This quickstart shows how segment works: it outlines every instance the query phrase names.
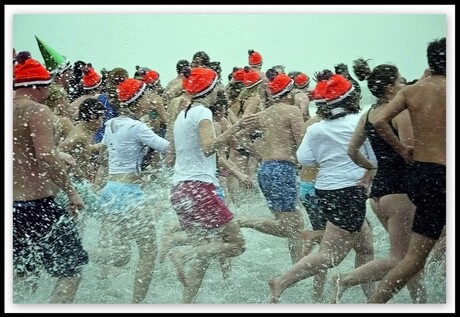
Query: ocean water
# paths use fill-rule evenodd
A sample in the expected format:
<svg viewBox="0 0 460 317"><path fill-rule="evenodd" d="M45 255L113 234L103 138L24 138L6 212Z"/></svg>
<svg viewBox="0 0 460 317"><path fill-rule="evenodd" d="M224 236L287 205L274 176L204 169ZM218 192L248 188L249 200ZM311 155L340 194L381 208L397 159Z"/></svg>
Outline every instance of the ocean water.
<svg viewBox="0 0 460 317"><path fill-rule="evenodd" d="M268 285L270 279L285 272L291 265L286 239L275 237L247 228L242 228L246 243L246 251L241 255L232 259L232 268L229 279L224 280L217 263L213 263L207 271L200 290L194 300L195 304L268 304L270 291ZM98 266L90 261L84 268L82 273L83 277L74 304L129 304L132 296L132 285L138 254L134 246L131 259L118 276L103 280L98 277ZM160 264L157 259L154 275L149 291L144 301L145 304L160 304L175 305L181 302L183 285L176 279L175 269L169 259ZM312 298L313 278L309 278L298 283L286 290L281 297L280 304L329 304L332 290L331 278L334 273L348 271L354 269L354 251L351 251L342 263L328 272L328 279L324 292L324 302L315 303ZM168 186L153 185L148 192L149 204L156 215L156 223L157 243L161 245L166 228L172 223L177 222L176 215L169 202L168 196L169 190ZM447 287L445 275L439 262L435 262L425 268L425 282L427 289L427 304L446 304ZM368 205L367 217L373 230L375 250L375 258L383 257L388 253L389 245L387 234ZM231 209L235 215L271 216L265 201L261 193L256 193L249 203L236 207L230 203ZM32 296L26 298L22 303L33 304L46 304L56 280L43 273L40 279L37 292ZM82 237L84 246L87 250L93 250L97 245L100 224L98 218L88 217ZM342 297L341 304L366 304L366 298L360 286L355 286L348 289ZM398 304L412 304L411 299L405 287L388 302ZM301 207L307 228L311 228L305 210ZM308 306L302 306L308 312ZM19 294L13 294L14 299Z"/></svg>

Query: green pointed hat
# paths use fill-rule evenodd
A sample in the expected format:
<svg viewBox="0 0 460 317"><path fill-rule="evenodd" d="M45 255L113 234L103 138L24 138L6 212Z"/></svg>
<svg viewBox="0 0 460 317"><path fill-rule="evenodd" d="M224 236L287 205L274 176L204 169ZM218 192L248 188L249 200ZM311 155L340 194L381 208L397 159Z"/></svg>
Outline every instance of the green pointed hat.
<svg viewBox="0 0 460 317"><path fill-rule="evenodd" d="M64 56L60 54L51 47L45 43L36 36L35 37L36 39L47 69L51 72L56 73L62 73L70 67L70 61Z"/></svg>

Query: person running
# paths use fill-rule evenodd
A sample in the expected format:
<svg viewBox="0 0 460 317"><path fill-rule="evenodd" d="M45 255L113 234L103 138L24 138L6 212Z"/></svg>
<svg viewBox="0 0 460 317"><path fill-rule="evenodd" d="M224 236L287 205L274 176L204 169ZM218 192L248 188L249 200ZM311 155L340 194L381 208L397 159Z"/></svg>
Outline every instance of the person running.
<svg viewBox="0 0 460 317"><path fill-rule="evenodd" d="M251 228L264 233L280 237L287 238L290 255L292 264L298 262L302 256L302 238L301 234L304 226L302 215L297 205L297 189L296 184L297 161L295 153L301 140L303 121L300 109L293 105L294 97L292 93L294 85L294 80L284 74L279 74L273 70L273 72L267 72L273 76L269 78L269 89L275 101L274 105L259 113L259 128L262 132L261 161L257 174L259 186L267 202L273 217L255 218L239 217L238 221L241 227Z"/></svg>
<svg viewBox="0 0 460 317"><path fill-rule="evenodd" d="M432 40L428 45L426 53L430 70L428 76L419 80L415 84L404 87L398 93L377 116L374 121L374 125L377 131L388 144L408 162L412 163L409 174L411 180L409 188L409 197L416 206L408 251L400 262L385 275L368 301L368 303L386 303L397 293L417 274L424 268L428 256L442 234L443 229L446 224L446 38ZM407 146L398 139L391 127L391 120L407 108L412 124L414 140L414 147Z"/></svg>
<svg viewBox="0 0 460 317"><path fill-rule="evenodd" d="M293 93L295 94L294 105L298 107L301 111L303 118L304 122L307 122L310 118L309 107L310 101L309 94L309 90L310 78L304 73L295 71L289 73L288 76L294 80L294 86Z"/></svg>
<svg viewBox="0 0 460 317"><path fill-rule="evenodd" d="M276 303L283 292L288 288L296 283L340 264L353 248L356 253L355 267L366 263L373 259L373 250L372 233L368 224L365 220L367 195L366 190L360 182L366 171L354 163L347 154L348 143L359 119L357 104L353 86L343 76L334 74L329 70L324 70L318 74L318 82L313 93L318 107L318 112L323 119L309 127L296 153L299 163L304 166L319 165L315 186L315 192L322 212L326 215L327 221L321 242L319 251L309 254L296 263L284 274L269 281L271 292L270 302ZM361 150L374 160L372 149L368 141ZM370 289L363 289L366 294L370 294Z"/></svg>
<svg viewBox="0 0 460 317"><path fill-rule="evenodd" d="M350 272L339 273L334 276L332 303L337 303L346 289L355 285L378 281L403 258L409 245L410 233L415 207L406 194L409 186L407 176L408 165L400 155L387 143L380 136L375 130L372 122L381 111L403 86L397 66L382 63L372 70L364 59L359 59L354 62L354 71L359 80L367 80L367 85L372 94L377 98L375 104L367 111L363 113L350 141L348 151L351 158L356 164L367 169L373 179L369 197L371 208L389 235L390 251L387 257L376 259ZM408 111L404 111L393 119L391 124L394 132L402 143L408 146L412 146L413 137L412 128ZM426 292L419 276L407 285L413 302L426 302ZM378 162L377 167L360 153L359 149L367 138L370 141Z"/></svg>
<svg viewBox="0 0 460 317"><path fill-rule="evenodd" d="M165 105L169 105L172 100L182 94L182 84L183 76L181 73L182 68L186 66L190 66L190 62L189 61L185 59L180 59L176 64L176 70L177 76L168 82L162 94L163 101Z"/></svg>
<svg viewBox="0 0 460 317"><path fill-rule="evenodd" d="M81 272L84 265L88 263L88 256L82 245L74 218L84 206L82 199L72 184L63 164L56 151L53 138L52 112L44 103L49 94L49 87L52 81L51 74L27 52L20 52L16 58L17 63L14 67L14 86L16 93L13 102L13 263L16 282L35 292L40 269L44 268L49 274L57 279L49 303L73 303L81 280ZM60 190L64 191L69 197L69 211L56 204L55 197Z"/></svg>
<svg viewBox="0 0 460 317"><path fill-rule="evenodd" d="M88 215L95 214L97 207L95 206L96 196L92 183L99 166L92 158L94 153L99 153L101 144L93 144L94 135L102 122L105 109L102 103L95 98L90 98L85 99L79 106L77 123L66 138L57 146L58 150L64 153L67 153L75 159L77 165L69 171L72 181L83 199L85 203L85 209L80 213L79 222L81 233L84 231L85 225ZM64 204L68 203L64 200L60 200Z"/></svg>
<svg viewBox="0 0 460 317"><path fill-rule="evenodd" d="M137 245L139 257L134 277L132 303L139 303L144 300L150 286L154 271L157 252L154 212L145 205L145 196L142 189L141 170L140 166L147 146L165 154L170 143L156 134L144 123L138 119L149 111L149 101L145 93L147 84L133 78L127 78L119 84L117 89L120 106L119 111L120 115L107 121L100 155L108 159L108 174L107 183L101 191L97 203L100 207L101 219L101 225L98 248L93 254L93 259L102 266L102 276L107 277L114 267L119 268L126 266L129 262L132 254L131 250L133 242Z"/></svg>
<svg viewBox="0 0 460 317"><path fill-rule="evenodd" d="M219 184L216 174L216 155L217 149L225 145L233 134L256 121L256 116L246 116L216 138L213 123L212 113L208 107L216 102L217 94L216 85L219 77L212 69L199 67L191 68L185 67L182 71L184 76L183 87L187 94L191 95L191 103L178 114L174 123L170 149L167 156L167 162L174 167L173 184L171 191L171 203L178 217L181 228L185 230L193 247L186 252L177 252L171 255L176 267L179 279L184 285L182 303L191 303L199 291L203 279L211 260L215 258L219 259L235 257L244 252L244 238L238 225L233 219L233 215L224 202L217 194L216 190ZM191 262L189 272L185 271L186 262Z"/></svg>

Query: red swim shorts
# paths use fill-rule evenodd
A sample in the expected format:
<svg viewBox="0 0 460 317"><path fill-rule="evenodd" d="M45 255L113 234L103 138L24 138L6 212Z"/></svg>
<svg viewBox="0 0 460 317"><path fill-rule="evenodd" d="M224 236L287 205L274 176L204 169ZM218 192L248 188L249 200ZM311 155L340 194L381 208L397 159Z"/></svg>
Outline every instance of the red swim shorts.
<svg viewBox="0 0 460 317"><path fill-rule="evenodd" d="M208 229L217 228L227 223L233 219L233 215L221 198L217 196L215 184L196 181L186 181L176 184L171 190L171 202L175 210L182 228L186 228L196 226L200 226Z"/></svg>

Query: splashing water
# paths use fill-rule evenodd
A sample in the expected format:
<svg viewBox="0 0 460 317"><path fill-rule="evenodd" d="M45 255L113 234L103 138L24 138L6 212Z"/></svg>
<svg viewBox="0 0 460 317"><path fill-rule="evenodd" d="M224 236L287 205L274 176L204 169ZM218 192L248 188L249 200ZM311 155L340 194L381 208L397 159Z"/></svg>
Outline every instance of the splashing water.
<svg viewBox="0 0 460 317"><path fill-rule="evenodd" d="M246 243L246 252L232 260L230 276L225 280L217 262L213 262L207 271L200 290L193 301L199 304L267 304L269 300L269 290L268 281L272 278L280 275L290 268L291 262L286 239L270 236L251 229L242 228ZM133 246L130 262L120 270L119 275L105 279L99 278L99 266L90 260L83 270L81 283L75 299L75 304L130 304L132 297L132 285L138 258L137 249ZM153 279L146 297L143 303L158 304L177 304L181 302L183 286L177 279L174 266L168 257L163 263L158 263L158 256ZM164 234L170 225L178 221L169 201L169 192L170 186L163 181L150 186L146 190L147 204L156 215L156 230L158 248L162 243ZM427 288L427 304L446 304L446 280L441 262L432 262L425 269L425 284ZM286 290L281 297L280 304L314 304L312 296L313 278L311 277L296 284ZM375 258L386 257L389 249L388 235L368 205L367 218L371 225L374 237ZM272 216L261 193L257 193L251 201L238 207L230 204L230 208L235 215L256 216ZM56 280L45 273L39 278L37 291L31 296L19 302L35 304L47 303ZM89 251L96 249L99 236L100 222L97 217L90 216L85 219L82 235L83 246ZM338 267L329 270L322 303L330 303L332 293L331 278L334 273L347 272L353 269L355 256L353 250ZM349 288L342 296L340 303L363 304L367 301L360 285ZM388 302L391 303L412 303L409 293L405 287ZM307 228L311 228L305 210L301 207ZM18 303L21 294L14 292L13 302ZM316 252L316 246L312 252Z"/></svg>

